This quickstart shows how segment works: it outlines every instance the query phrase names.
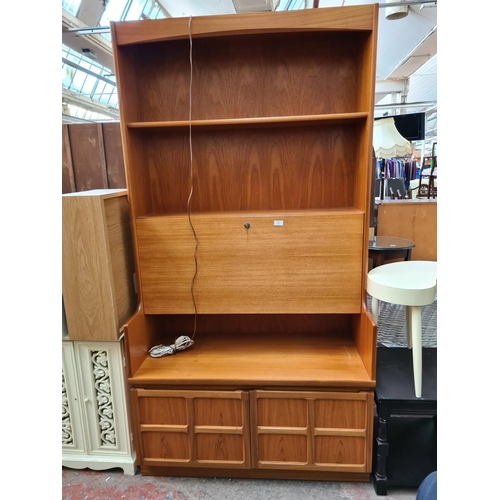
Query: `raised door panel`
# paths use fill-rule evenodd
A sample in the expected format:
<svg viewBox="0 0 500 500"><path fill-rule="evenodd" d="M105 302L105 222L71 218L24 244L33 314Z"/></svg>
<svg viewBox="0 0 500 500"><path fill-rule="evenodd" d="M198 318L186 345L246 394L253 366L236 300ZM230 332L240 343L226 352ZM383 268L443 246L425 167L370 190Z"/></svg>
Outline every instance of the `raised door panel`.
<svg viewBox="0 0 500 500"><path fill-rule="evenodd" d="M251 391L252 431L253 435L252 444L253 467L263 469L288 469L371 472L371 452L373 401L373 394L365 392L358 393L259 391Z"/></svg>
<svg viewBox="0 0 500 500"><path fill-rule="evenodd" d="M367 406L366 399L355 400L337 399L319 399L314 402L315 427L314 438L315 463L323 465L334 464L347 464L364 465L366 458L365 453L367 418Z"/></svg>
<svg viewBox="0 0 500 500"><path fill-rule="evenodd" d="M172 391L132 389L132 395L137 435L139 436L139 452L142 465L157 465L209 467L249 468L248 394L241 391Z"/></svg>
<svg viewBox="0 0 500 500"><path fill-rule="evenodd" d="M307 465L307 438L308 412L307 401L303 399L292 399L291 394L289 398L276 399L271 397L267 398L263 397L258 400L258 436L259 460L264 464L280 463L288 465Z"/></svg>
<svg viewBox="0 0 500 500"><path fill-rule="evenodd" d="M363 214L355 211L329 212L282 214L198 214L191 216L198 242L195 262L194 255L195 241L187 216L170 216L150 217L136 220L142 292L145 314L189 314L194 312L194 301L199 314L265 313L359 313L361 305Z"/></svg>

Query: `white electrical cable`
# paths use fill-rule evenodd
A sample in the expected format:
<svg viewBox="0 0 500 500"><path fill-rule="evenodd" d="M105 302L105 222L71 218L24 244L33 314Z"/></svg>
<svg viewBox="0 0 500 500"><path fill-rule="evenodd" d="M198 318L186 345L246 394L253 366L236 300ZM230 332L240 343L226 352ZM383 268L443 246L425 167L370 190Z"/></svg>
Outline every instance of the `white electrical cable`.
<svg viewBox="0 0 500 500"><path fill-rule="evenodd" d="M188 30L190 46L190 75L189 98L189 138L190 160L190 192L188 197L187 206L188 219L192 230L195 241L194 255L195 267L195 272L192 279L191 286L191 292L194 309L194 318L193 339L187 336L181 336L176 339L174 344L166 346L162 344L153 347L148 351L151 357L162 357L168 355L172 355L179 351L187 349L194 344L194 337L196 333L196 329L197 309L193 291L194 282L197 274L197 259L196 255L198 244L198 240L191 219L191 214L190 205L193 192L193 161L192 138L192 90L193 74L192 51L192 41L191 26L192 16L190 16L188 23Z"/></svg>
<svg viewBox="0 0 500 500"><path fill-rule="evenodd" d="M150 349L149 353L151 357L161 357L174 354L179 351L184 350L188 348L195 343L187 336L181 336L176 339L174 344L167 346L161 344Z"/></svg>
<svg viewBox="0 0 500 500"><path fill-rule="evenodd" d="M192 95L193 73L193 67L192 48L193 50L191 27L192 16L190 16L188 24L188 30L190 46L189 54L190 66L189 104L189 138L190 160L190 190L187 202L187 213L189 222L195 242L195 245L193 253L195 268L191 283L191 293L194 311L193 340L196 333L197 323L197 307L194 295L194 285L198 270L197 253L198 244L199 244L195 229L191 219L191 200L193 193L194 186L193 183L193 158L192 135Z"/></svg>

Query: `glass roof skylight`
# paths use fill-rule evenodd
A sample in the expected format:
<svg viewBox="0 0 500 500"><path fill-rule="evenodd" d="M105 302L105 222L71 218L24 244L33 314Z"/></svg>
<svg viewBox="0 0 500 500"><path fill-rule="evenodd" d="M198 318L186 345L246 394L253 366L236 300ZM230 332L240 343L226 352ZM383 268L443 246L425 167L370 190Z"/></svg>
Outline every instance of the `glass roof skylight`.
<svg viewBox="0 0 500 500"><path fill-rule="evenodd" d="M62 87L77 97L81 96L88 103L96 102L98 108L102 107L102 112L91 110L84 116L84 108L75 104L66 107L66 113L68 109L72 116L88 119L104 119L112 117L116 119L118 105L115 79L113 69L105 67L82 54L62 44ZM109 27L110 21L125 21L145 19L158 19L169 17L164 8L155 0L108 0L101 15L98 26ZM77 18L82 0L62 0L62 7ZM111 41L110 33L102 33L101 36ZM104 114L107 110L111 115Z"/></svg>
<svg viewBox="0 0 500 500"><path fill-rule="evenodd" d="M69 12L71 14L75 16L77 16L82 0L62 0L62 8Z"/></svg>
<svg viewBox="0 0 500 500"><path fill-rule="evenodd" d="M117 106L115 78L110 69L106 68L85 56L62 44L62 52L63 88L79 93L85 96L112 106Z"/></svg>

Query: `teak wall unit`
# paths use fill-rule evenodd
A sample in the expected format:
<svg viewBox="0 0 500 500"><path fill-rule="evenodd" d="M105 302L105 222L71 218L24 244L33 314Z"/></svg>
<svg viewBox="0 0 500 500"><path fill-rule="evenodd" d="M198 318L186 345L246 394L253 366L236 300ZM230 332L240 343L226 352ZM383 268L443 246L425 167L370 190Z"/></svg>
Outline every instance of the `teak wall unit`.
<svg viewBox="0 0 500 500"><path fill-rule="evenodd" d="M365 305L378 4L353 7L111 23L120 108L120 118L136 265L139 308L124 327L136 444L141 474L368 480L371 470L376 342L376 327ZM172 344L179 335L194 336L194 346L173 356L151 358L147 350L157 344Z"/></svg>

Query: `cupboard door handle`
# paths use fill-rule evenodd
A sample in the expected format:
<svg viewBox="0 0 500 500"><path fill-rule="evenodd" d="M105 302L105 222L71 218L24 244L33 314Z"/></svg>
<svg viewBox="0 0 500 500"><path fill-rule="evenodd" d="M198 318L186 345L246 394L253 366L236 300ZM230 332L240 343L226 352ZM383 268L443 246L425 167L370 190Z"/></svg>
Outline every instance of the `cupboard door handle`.
<svg viewBox="0 0 500 500"><path fill-rule="evenodd" d="M251 223L247 222L245 224L244 222L244 226L246 229L250 228L250 224Z"/></svg>

